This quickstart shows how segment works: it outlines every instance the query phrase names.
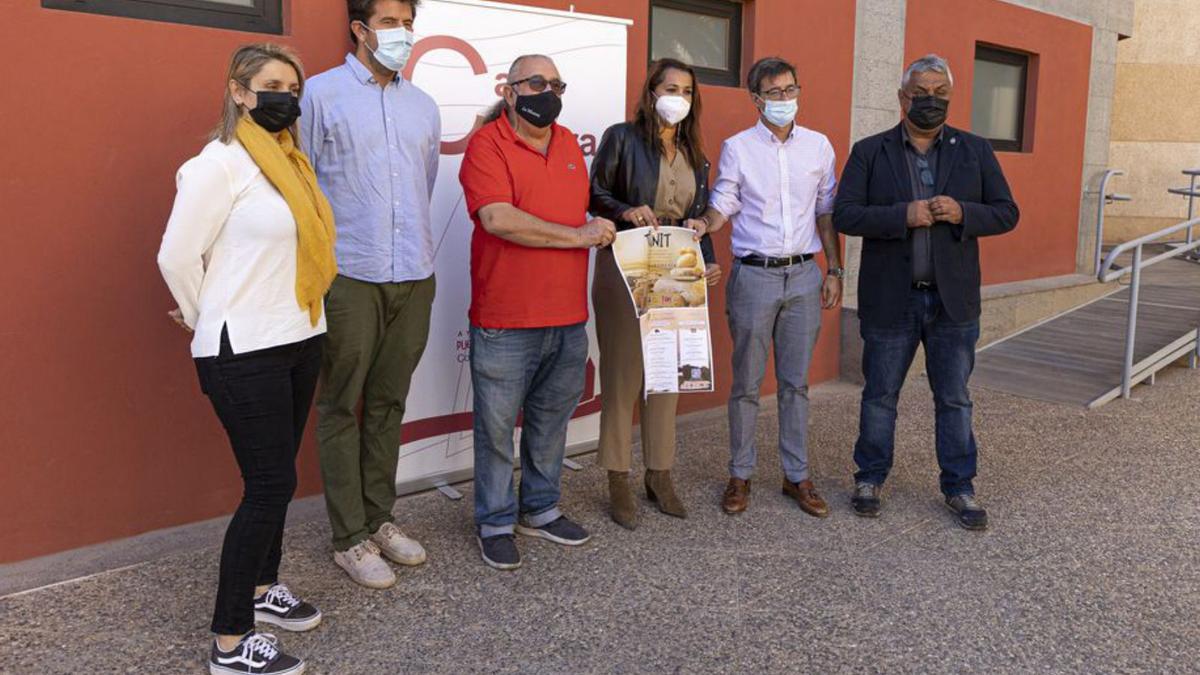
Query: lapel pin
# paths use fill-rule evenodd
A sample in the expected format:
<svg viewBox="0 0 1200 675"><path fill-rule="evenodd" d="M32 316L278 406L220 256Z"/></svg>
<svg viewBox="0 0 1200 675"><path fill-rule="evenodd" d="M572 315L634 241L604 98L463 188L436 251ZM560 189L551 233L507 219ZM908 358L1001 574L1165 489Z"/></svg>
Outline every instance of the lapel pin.
<svg viewBox="0 0 1200 675"><path fill-rule="evenodd" d="M951 145L956 144L956 138L951 138L950 141Z"/></svg>

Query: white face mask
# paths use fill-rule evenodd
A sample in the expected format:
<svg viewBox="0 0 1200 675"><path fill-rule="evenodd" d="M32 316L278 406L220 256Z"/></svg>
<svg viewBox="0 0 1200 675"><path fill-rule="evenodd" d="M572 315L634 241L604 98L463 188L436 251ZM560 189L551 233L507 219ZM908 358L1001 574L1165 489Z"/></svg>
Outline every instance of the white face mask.
<svg viewBox="0 0 1200 675"><path fill-rule="evenodd" d="M765 101L765 105L762 113L765 119L772 124L779 127L784 127L793 122L798 111L798 99L793 99L784 101Z"/></svg>
<svg viewBox="0 0 1200 675"><path fill-rule="evenodd" d="M656 111L663 121L669 125L673 125L677 124L683 120L689 115L691 107L691 102L682 96L672 95L665 95L657 98L655 105Z"/></svg>
<svg viewBox="0 0 1200 675"><path fill-rule="evenodd" d="M413 33L405 28L400 28L376 30L366 27L377 35L378 48L371 51L377 61L382 65L392 71L399 72L403 70L409 59L415 41Z"/></svg>

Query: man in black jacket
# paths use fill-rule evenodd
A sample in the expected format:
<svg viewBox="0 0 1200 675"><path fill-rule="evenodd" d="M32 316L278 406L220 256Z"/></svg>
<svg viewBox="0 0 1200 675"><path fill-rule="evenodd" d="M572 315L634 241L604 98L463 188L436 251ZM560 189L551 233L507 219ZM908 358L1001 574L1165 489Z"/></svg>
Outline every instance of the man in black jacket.
<svg viewBox="0 0 1200 675"><path fill-rule="evenodd" d="M980 283L978 237L1002 234L1015 228L1019 212L990 144L984 138L944 125L953 89L953 78L947 62L934 54L914 61L906 70L898 95L905 118L896 128L856 142L843 172L832 221L840 233L863 237L858 293L865 383L861 405L859 437L853 455L858 468L852 505L859 516L876 517L880 512L880 488L892 465L897 399L919 342L925 347L927 371L936 406L936 452L941 471L940 484L947 505L963 528L981 530L987 527L987 514L974 498L977 449L971 426L972 404L967 387L979 335Z"/></svg>

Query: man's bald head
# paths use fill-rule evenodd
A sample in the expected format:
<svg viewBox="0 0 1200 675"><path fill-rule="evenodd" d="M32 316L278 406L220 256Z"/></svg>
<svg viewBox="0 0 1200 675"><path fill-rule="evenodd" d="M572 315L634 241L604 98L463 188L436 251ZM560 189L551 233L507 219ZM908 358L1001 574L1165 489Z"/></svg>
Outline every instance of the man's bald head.
<svg viewBox="0 0 1200 675"><path fill-rule="evenodd" d="M494 121L507 112L511 113L515 105L516 100L519 95L531 95L537 93L524 81L535 76L540 76L548 82L561 79L554 61L549 56L538 54L528 54L517 57L509 67L506 83L519 83L515 86L510 84L501 90L502 99L488 111L484 118L485 123Z"/></svg>
<svg viewBox="0 0 1200 675"><path fill-rule="evenodd" d="M537 54L528 54L517 57L511 65L508 74L507 81L512 82L521 80L536 75L541 75L548 80L558 78L559 74L553 60L548 56Z"/></svg>

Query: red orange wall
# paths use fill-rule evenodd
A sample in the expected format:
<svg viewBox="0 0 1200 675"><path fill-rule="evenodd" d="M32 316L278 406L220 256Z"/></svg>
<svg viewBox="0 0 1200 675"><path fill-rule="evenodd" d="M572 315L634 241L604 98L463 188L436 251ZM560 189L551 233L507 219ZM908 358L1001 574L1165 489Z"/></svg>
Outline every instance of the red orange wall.
<svg viewBox="0 0 1200 675"><path fill-rule="evenodd" d="M995 0L907 0L905 63L934 51L949 60L955 79L954 98L950 107L949 124L970 129L974 55L977 41L1034 54L1030 69L1030 100L1026 110L1027 133L1026 146L1032 151L997 153L1022 214L1018 227L1012 234L982 240L983 283L988 284L1074 273L1078 236L1080 196L1087 117L1092 30L1090 26Z"/></svg>
<svg viewBox="0 0 1200 675"><path fill-rule="evenodd" d="M240 497L241 483L223 432L198 386L188 350L189 338L165 317L173 306L154 261L173 197L175 169L199 150L218 115L229 56L236 46L268 36L46 9L37 2L5 1L0 20L0 116L5 130L0 185L7 243L0 249L0 285L7 290L0 322L0 380L4 386L0 420L0 563L230 513ZM312 71L337 59L345 47L345 8L340 2L291 2L290 35L279 39L298 48ZM312 493L320 487L315 457L310 446L301 457L301 493Z"/></svg>
<svg viewBox="0 0 1200 675"><path fill-rule="evenodd" d="M347 48L346 13L341 2L289 2L287 35L280 37L43 9L32 1L5 3L0 28L0 63L4 63L0 116L6 139L0 146L0 204L4 207L6 245L0 248L0 284L8 291L0 320L0 380L4 387L0 421L0 562L17 560L225 514L235 506L242 490L225 436L198 387L188 352L188 338L165 317L172 304L155 266L155 253L173 200L175 168L198 151L218 113L228 56L237 45L270 38L297 47L312 74L338 63ZM854 3L817 0L752 0L748 3L744 62L775 52L800 64L803 123L826 133L844 158L849 134ZM645 73L647 0L529 0L523 4L632 18L628 78L632 101ZM753 123L756 116L743 89L705 87L707 149L715 163L721 139ZM729 341L723 320L723 300L719 292L714 312L718 394L684 397L683 411L723 405L729 382ZM813 372L815 381L837 376L837 319L828 313ZM300 495L320 491L311 431L300 458ZM718 236L718 250L728 267L728 231Z"/></svg>

